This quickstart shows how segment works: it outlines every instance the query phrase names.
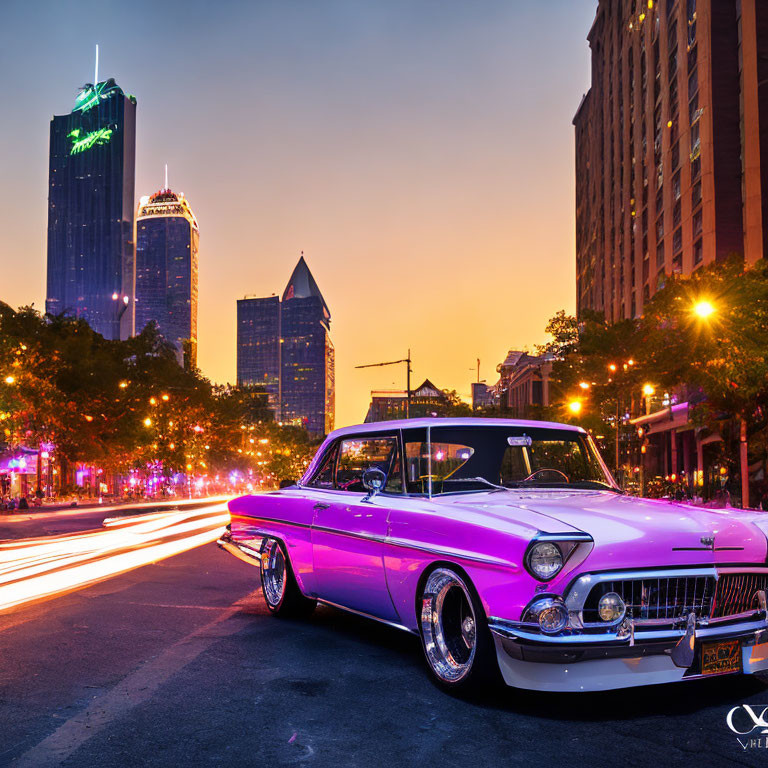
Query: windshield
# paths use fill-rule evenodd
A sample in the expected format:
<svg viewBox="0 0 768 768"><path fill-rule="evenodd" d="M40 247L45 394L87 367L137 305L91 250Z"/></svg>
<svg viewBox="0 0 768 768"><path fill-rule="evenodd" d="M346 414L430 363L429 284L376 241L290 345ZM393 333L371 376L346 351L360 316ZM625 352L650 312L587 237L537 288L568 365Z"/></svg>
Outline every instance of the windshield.
<svg viewBox="0 0 768 768"><path fill-rule="evenodd" d="M592 440L581 432L557 428L476 426L472 427L431 427L428 444L426 429L404 430L406 482L408 493L429 493L430 479L432 495L437 494L512 488L571 488L616 490L616 486L605 470Z"/></svg>

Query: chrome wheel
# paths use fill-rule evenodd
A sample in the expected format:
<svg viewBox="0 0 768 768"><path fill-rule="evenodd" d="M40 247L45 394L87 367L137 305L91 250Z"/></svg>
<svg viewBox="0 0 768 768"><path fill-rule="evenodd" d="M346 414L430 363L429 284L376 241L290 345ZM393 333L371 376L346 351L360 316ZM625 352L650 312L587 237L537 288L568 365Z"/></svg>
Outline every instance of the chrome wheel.
<svg viewBox="0 0 768 768"><path fill-rule="evenodd" d="M466 585L458 575L447 569L437 569L429 575L422 594L421 629L426 657L434 674L445 683L457 683L463 680L471 671L475 657L477 644L477 622L471 598Z"/></svg>
<svg viewBox="0 0 768 768"><path fill-rule="evenodd" d="M286 586L286 567L285 558L280 544L275 539L266 539L262 545L261 554L261 578L264 597L269 607L274 609L280 606L284 597Z"/></svg>

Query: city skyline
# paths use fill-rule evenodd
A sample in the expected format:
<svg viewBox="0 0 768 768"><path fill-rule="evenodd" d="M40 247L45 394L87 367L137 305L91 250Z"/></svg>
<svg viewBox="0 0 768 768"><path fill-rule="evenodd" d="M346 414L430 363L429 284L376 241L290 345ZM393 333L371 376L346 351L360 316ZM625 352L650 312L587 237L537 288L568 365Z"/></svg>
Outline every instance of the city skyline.
<svg viewBox="0 0 768 768"><path fill-rule="evenodd" d="M32 71L46 71L33 95L5 92L6 103L21 103L25 121L1 117L13 151L4 157L5 177L19 179L0 193L6 230L15 229L3 247L6 288L1 298L15 306L32 302L42 310L45 235L40 226L42 125L67 106L78 85L92 77L92 43L101 43L101 74L127 84L141 103L137 132L137 192L158 188L161 163L168 161L176 187L191 196L207 242L201 268L199 365L214 382L235 381L235 299L245 293L267 294L304 249L316 273L326 275L324 290L335 316L340 425L363 420L370 389L404 385L396 370L354 371L354 365L403 355L412 347L416 380L427 374L468 396L475 358L482 358L481 376L490 380L507 349L543 341L545 321L560 308L574 309L572 116L588 81L586 38L595 3L558 2L534 14L522 4L490 3L480 20L459 4L373 4L355 13L347 2L292 13L276 3L263 3L251 11L232 4L211 29L211 57L198 58L180 34L160 45L175 18L170 8L156 14L157 25L137 47L127 42L142 15L114 9L74 19L52 5L29 50ZM394 303L409 309L392 315L382 333L363 332L367 312L385 313ZM177 60L179 76L172 84L156 76L155 55ZM513 294L515 285L547 285L546 301ZM20 8L11 10L11 27L32 29L33 18ZM499 275L507 282L488 289L486 275ZM6 40L9 54L20 53L17 40ZM456 322L443 327L447 303ZM447 334L452 355L444 355Z"/></svg>

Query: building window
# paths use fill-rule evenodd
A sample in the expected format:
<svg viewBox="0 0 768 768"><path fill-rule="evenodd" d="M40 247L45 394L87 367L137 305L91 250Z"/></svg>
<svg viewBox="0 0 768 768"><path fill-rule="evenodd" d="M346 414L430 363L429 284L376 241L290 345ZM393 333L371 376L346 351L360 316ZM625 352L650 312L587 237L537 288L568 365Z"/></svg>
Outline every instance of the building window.
<svg viewBox="0 0 768 768"><path fill-rule="evenodd" d="M672 170L677 169L680 163L680 158L679 141L672 147L671 154L671 160Z"/></svg>
<svg viewBox="0 0 768 768"><path fill-rule="evenodd" d="M657 243L661 241L664 235L664 221L663 216L659 217L656 223L656 231Z"/></svg>
<svg viewBox="0 0 768 768"><path fill-rule="evenodd" d="M694 94L698 93L698 71L696 67L689 75L688 82L688 92L689 100L693 98Z"/></svg>
<svg viewBox="0 0 768 768"><path fill-rule="evenodd" d="M672 177L672 192L674 200L679 200L681 196L681 188L680 173L679 171Z"/></svg>
<svg viewBox="0 0 768 768"><path fill-rule="evenodd" d="M681 200L678 199L674 206L673 211L673 228L679 226L681 222Z"/></svg>
<svg viewBox="0 0 768 768"><path fill-rule="evenodd" d="M656 199L656 208L657 214L661 212L663 208L663 187L657 192Z"/></svg>
<svg viewBox="0 0 768 768"><path fill-rule="evenodd" d="M682 253L678 253L673 259L672 264L672 272L675 274L682 274Z"/></svg>
<svg viewBox="0 0 768 768"><path fill-rule="evenodd" d="M689 121L692 126L697 122L701 115L701 111L699 107L698 93L695 93L692 97L689 103Z"/></svg>
<svg viewBox="0 0 768 768"><path fill-rule="evenodd" d="M696 208L702 200L701 183L700 181L693 186L692 191L692 208Z"/></svg>
<svg viewBox="0 0 768 768"><path fill-rule="evenodd" d="M700 177L701 169L701 161L700 156L696 156L691 162L691 177L692 181L696 181Z"/></svg>
<svg viewBox="0 0 768 768"><path fill-rule="evenodd" d="M703 242L700 238L694 245L693 252L693 260L694 266L700 264L703 259Z"/></svg>
<svg viewBox="0 0 768 768"><path fill-rule="evenodd" d="M697 63L697 47L695 44L688 52L688 58L687 56L688 66L688 71L690 72L696 67Z"/></svg>
<svg viewBox="0 0 768 768"><path fill-rule="evenodd" d="M698 237L702 232L703 228L703 213L700 208L693 216L692 223L692 229L694 238Z"/></svg>
<svg viewBox="0 0 768 768"><path fill-rule="evenodd" d="M665 260L665 256L664 241L657 243L656 258L656 263L657 269L664 266Z"/></svg>
<svg viewBox="0 0 768 768"><path fill-rule="evenodd" d="M673 236L673 241L672 245L673 253L682 249L682 229L678 228L675 232Z"/></svg>

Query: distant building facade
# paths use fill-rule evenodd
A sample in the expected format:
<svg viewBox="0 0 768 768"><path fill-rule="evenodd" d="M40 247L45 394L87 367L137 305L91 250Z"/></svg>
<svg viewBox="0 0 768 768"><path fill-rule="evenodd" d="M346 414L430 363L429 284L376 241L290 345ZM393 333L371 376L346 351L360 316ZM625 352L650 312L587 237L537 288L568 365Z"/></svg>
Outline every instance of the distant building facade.
<svg viewBox="0 0 768 768"><path fill-rule="evenodd" d="M267 392L277 420L303 426L313 435L328 434L335 426L335 352L330 336L330 311L302 255L292 274L281 299L276 296L264 298L245 298L237 301L237 381L239 386L262 386Z"/></svg>
<svg viewBox="0 0 768 768"><path fill-rule="evenodd" d="M534 356L522 351L510 350L505 360L496 367L500 377L496 390L499 404L502 409L508 410L511 416L517 418L532 418L539 410L550 405L550 381L553 359L550 355Z"/></svg>
<svg viewBox="0 0 768 768"><path fill-rule="evenodd" d="M136 246L135 268L136 272L135 305L135 322L136 332L143 330L149 322L154 322L165 339L174 345L179 363L192 368L197 366L197 350L199 227L191 208L183 194L164 189L148 197L142 198L137 211L135 240Z"/></svg>
<svg viewBox="0 0 768 768"><path fill-rule="evenodd" d="M472 382L471 386L472 394L472 406L473 410L479 410L496 406L498 403L497 388L484 382Z"/></svg>
<svg viewBox="0 0 768 768"><path fill-rule="evenodd" d="M440 416L444 414L450 402L445 392L432 383L428 378L423 383L411 392L410 408L408 408L407 390L375 390L371 392L371 402L365 419L366 423L389 420L404 419L408 411L411 418L415 418L435 415Z"/></svg>
<svg viewBox="0 0 768 768"><path fill-rule="evenodd" d="M127 338L134 332L134 281L133 240L136 99L123 92L111 78L103 82L83 86L71 113L53 117L50 129L46 312L84 318L93 329L109 339Z"/></svg>
<svg viewBox="0 0 768 768"><path fill-rule="evenodd" d="M574 119L576 139L576 203L577 309L601 311L610 322L637 316L670 274L690 275L696 268L737 253L751 264L768 253L768 5L761 0L658 0L654 3L600 0L588 38L592 53L592 83Z"/></svg>

